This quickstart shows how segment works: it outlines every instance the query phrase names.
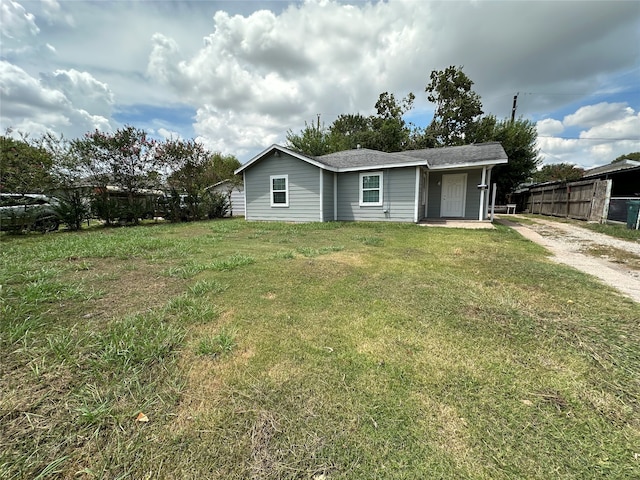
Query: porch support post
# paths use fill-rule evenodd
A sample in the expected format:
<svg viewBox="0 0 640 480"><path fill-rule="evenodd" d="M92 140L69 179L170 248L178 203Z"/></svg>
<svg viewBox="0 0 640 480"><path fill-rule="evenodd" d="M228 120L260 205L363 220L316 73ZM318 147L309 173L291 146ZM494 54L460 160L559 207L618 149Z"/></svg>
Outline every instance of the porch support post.
<svg viewBox="0 0 640 480"><path fill-rule="evenodd" d="M479 217L479 221L482 221L484 219L483 216L484 207L485 199L485 189L483 186L480 190L480 196ZM481 185L485 185L486 179L487 169L485 165L482 170L481 181Z"/></svg>

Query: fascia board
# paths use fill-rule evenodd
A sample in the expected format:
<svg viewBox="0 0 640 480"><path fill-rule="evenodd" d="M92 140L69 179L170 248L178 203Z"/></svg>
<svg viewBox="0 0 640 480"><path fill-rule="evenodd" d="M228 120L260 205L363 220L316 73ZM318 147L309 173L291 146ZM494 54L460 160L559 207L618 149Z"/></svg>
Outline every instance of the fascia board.
<svg viewBox="0 0 640 480"><path fill-rule="evenodd" d="M425 166L429 168L427 162L423 160L415 161L415 162L391 164L383 164L363 166L353 167L337 167L335 171L340 172L349 172L362 171L375 170L408 167Z"/></svg>
<svg viewBox="0 0 640 480"><path fill-rule="evenodd" d="M477 167L494 166L500 164L507 164L509 160L505 159L501 159L499 160L494 160L479 162L470 162L462 164L454 164L444 165L436 167L430 167L429 170L432 171L446 170L465 169Z"/></svg>
<svg viewBox="0 0 640 480"><path fill-rule="evenodd" d="M265 156L274 150L282 152L322 169L332 171L336 171L335 168L326 165L306 156L275 144L272 145L255 156L246 163L234 171L235 174L239 174L251 166L259 161Z"/></svg>

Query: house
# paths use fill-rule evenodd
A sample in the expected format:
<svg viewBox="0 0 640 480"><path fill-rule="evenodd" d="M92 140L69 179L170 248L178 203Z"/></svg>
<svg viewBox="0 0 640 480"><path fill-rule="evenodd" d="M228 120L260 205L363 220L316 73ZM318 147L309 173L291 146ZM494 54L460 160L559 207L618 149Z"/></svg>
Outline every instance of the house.
<svg viewBox="0 0 640 480"><path fill-rule="evenodd" d="M507 163L507 154L498 142L389 153L360 148L315 157L298 153L278 145L271 145L234 172L243 175L246 212L246 220L271 220L301 222L320 221L377 221L418 222L427 218L486 219L489 201L487 187L490 183L491 170L495 165Z"/></svg>
<svg viewBox="0 0 640 480"><path fill-rule="evenodd" d="M213 191L225 195L229 201L229 206L227 216L245 216L245 204L244 189L243 185L239 185L235 184L229 180L224 180L207 188Z"/></svg>

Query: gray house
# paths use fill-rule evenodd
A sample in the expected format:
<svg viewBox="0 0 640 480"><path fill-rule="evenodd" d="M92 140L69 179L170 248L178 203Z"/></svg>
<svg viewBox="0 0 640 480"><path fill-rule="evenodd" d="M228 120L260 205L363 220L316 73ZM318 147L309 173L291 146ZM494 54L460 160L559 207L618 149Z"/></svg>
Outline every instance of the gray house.
<svg viewBox="0 0 640 480"><path fill-rule="evenodd" d="M418 222L424 219L447 218L483 220L487 218L489 199L487 186L490 182L491 170L495 165L507 163L507 154L498 142L388 153L366 149L349 150L317 157L307 156L277 145L269 147L235 171L244 175L245 219L250 220L274 220L299 222L322 221L377 221Z"/></svg>

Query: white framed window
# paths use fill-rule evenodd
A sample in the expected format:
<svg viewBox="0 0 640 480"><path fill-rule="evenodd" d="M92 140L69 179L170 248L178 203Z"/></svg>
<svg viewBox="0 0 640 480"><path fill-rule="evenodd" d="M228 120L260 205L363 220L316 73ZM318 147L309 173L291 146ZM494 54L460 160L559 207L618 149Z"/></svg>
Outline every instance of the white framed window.
<svg viewBox="0 0 640 480"><path fill-rule="evenodd" d="M288 175L272 175L270 178L270 203L271 207L289 207L288 181Z"/></svg>
<svg viewBox="0 0 640 480"><path fill-rule="evenodd" d="M359 206L383 206L383 172L367 172L365 173L360 173L359 178Z"/></svg>

